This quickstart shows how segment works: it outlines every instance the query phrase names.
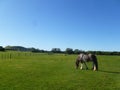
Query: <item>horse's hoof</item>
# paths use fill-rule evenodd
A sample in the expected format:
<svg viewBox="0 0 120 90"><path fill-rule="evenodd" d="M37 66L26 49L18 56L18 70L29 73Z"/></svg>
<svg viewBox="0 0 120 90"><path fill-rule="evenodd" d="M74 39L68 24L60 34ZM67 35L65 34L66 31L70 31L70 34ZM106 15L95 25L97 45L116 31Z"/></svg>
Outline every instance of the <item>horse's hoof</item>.
<svg viewBox="0 0 120 90"><path fill-rule="evenodd" d="M83 68L79 68L82 70L83 70Z"/></svg>

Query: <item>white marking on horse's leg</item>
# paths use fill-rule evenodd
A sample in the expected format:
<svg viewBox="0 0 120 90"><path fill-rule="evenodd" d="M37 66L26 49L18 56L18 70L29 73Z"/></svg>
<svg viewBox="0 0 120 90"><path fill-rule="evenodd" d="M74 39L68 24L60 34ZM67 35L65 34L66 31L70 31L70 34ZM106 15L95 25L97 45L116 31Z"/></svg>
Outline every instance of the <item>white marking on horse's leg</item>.
<svg viewBox="0 0 120 90"><path fill-rule="evenodd" d="M82 71L83 67L83 64L81 62L81 66L80 68Z"/></svg>
<svg viewBox="0 0 120 90"><path fill-rule="evenodd" d="M92 70L96 71L96 66L94 64L94 69Z"/></svg>

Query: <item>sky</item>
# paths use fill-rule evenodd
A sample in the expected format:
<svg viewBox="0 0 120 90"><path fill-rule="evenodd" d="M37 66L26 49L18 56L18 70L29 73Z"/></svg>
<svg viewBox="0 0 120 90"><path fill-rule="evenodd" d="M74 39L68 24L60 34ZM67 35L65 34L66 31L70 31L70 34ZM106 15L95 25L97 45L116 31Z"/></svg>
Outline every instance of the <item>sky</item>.
<svg viewBox="0 0 120 90"><path fill-rule="evenodd" d="M33 47L46 50L50 50L53 48L61 48L59 49L64 50L67 48L77 49L84 50L89 51L87 50L106 51L120 51L120 0L0 0L0 46L8 46L6 45L16 46Z"/></svg>

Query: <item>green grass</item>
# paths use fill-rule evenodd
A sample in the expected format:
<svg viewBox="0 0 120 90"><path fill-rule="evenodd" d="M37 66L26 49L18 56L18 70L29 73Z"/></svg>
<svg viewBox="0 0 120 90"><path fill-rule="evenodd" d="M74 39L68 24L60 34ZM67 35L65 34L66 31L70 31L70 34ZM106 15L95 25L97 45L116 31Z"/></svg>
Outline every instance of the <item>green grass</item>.
<svg viewBox="0 0 120 90"><path fill-rule="evenodd" d="M99 71L85 70L76 70L75 67L75 63L76 55L68 55L66 56L62 54L55 54L51 55L45 54L37 54L21 52L3 52L5 53L0 53L0 90L120 90L120 56L96 56L98 57L99 67ZM88 65L91 69L91 63L88 63Z"/></svg>

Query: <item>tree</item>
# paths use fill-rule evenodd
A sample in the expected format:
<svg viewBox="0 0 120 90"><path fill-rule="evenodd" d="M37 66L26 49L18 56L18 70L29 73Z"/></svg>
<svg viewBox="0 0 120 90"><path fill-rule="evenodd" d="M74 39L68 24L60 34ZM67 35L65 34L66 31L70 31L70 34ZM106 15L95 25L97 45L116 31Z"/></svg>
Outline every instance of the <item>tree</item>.
<svg viewBox="0 0 120 90"><path fill-rule="evenodd" d="M79 49L75 49L74 52L74 54L79 54L81 51Z"/></svg>
<svg viewBox="0 0 120 90"><path fill-rule="evenodd" d="M5 50L1 45L0 47L0 51L5 51Z"/></svg>
<svg viewBox="0 0 120 90"><path fill-rule="evenodd" d="M74 53L72 48L66 48L66 51L64 51L68 54L73 54Z"/></svg>
<svg viewBox="0 0 120 90"><path fill-rule="evenodd" d="M61 53L61 52L60 48L52 48L51 52L56 53Z"/></svg>

